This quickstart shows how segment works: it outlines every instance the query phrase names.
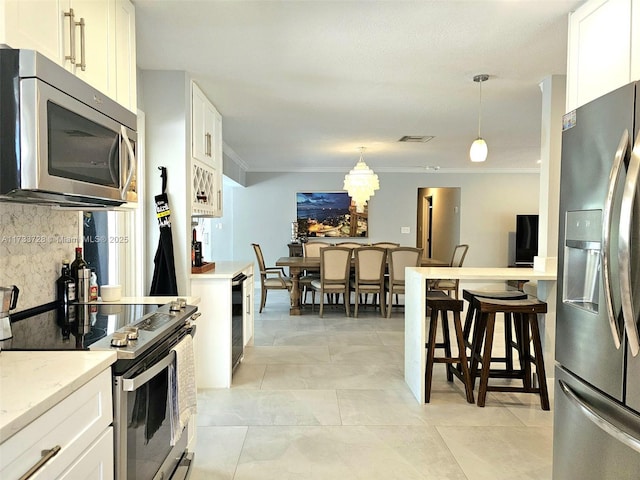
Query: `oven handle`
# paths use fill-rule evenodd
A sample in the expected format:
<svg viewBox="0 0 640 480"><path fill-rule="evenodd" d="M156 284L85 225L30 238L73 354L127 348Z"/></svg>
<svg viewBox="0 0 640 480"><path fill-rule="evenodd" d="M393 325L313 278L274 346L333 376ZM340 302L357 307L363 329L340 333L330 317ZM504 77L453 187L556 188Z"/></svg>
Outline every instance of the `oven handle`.
<svg viewBox="0 0 640 480"><path fill-rule="evenodd" d="M168 355L150 368L137 376L129 379L122 379L122 391L131 392L135 391L143 385L145 384L174 362L176 357L175 351L171 350Z"/></svg>

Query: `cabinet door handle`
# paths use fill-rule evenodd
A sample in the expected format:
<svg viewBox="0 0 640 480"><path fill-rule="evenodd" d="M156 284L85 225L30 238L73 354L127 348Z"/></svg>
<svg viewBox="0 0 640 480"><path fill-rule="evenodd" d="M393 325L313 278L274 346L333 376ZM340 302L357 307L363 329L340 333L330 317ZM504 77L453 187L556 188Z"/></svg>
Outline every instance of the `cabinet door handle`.
<svg viewBox="0 0 640 480"><path fill-rule="evenodd" d="M79 64L82 71L86 71L85 50L85 22L84 18L81 18L80 21L75 24L80 27L80 51L81 59Z"/></svg>
<svg viewBox="0 0 640 480"><path fill-rule="evenodd" d="M69 12L64 12L64 16L69 18L70 40L70 54L65 56L65 60L69 60L72 65L75 65L75 30L76 24L74 16L74 12L72 8L70 8Z"/></svg>
<svg viewBox="0 0 640 480"><path fill-rule="evenodd" d="M251 303L251 296L252 295L248 294L246 296L246 313L248 316L251 312L251 307L250 309Z"/></svg>
<svg viewBox="0 0 640 480"><path fill-rule="evenodd" d="M32 477L39 469L43 467L45 463L58 454L61 448L58 444L51 449L42 451L40 460L29 469L25 474L21 476L19 480L26 480Z"/></svg>
<svg viewBox="0 0 640 480"><path fill-rule="evenodd" d="M219 189L217 192L217 209L220 210L221 210L221 192Z"/></svg>

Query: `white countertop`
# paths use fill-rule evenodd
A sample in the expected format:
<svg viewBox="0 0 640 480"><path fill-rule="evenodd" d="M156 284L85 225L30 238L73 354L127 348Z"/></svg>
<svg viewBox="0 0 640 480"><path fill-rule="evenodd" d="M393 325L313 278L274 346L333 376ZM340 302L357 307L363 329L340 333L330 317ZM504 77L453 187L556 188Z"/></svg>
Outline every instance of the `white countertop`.
<svg viewBox="0 0 640 480"><path fill-rule="evenodd" d="M100 299L97 301L89 303L96 304L112 305L133 304L165 304L174 301L178 298L185 298L188 305L197 305L201 301L200 297L194 296L144 296L140 297L121 297L120 300L111 302L105 302Z"/></svg>
<svg viewBox="0 0 640 480"><path fill-rule="evenodd" d="M472 280L556 280L557 276L555 269L546 271L536 270L532 268L485 267L411 267L406 270L414 272L425 278Z"/></svg>
<svg viewBox="0 0 640 480"><path fill-rule="evenodd" d="M6 440L107 368L116 361L116 352L62 351L1 351L0 356L0 444Z"/></svg>
<svg viewBox="0 0 640 480"><path fill-rule="evenodd" d="M254 263L250 261L215 261L215 268L205 273L195 274L196 273L191 274L191 280L206 279L219 279L232 278L236 275L244 270Z"/></svg>

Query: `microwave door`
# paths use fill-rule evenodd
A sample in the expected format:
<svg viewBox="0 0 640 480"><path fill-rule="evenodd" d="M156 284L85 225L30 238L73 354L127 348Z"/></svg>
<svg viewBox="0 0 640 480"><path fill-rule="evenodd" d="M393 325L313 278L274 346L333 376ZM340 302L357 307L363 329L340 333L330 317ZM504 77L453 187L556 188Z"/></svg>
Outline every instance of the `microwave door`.
<svg viewBox="0 0 640 480"><path fill-rule="evenodd" d="M22 79L20 84L21 108L21 166L32 166L23 172L21 188L120 201L120 168L116 160L112 163L113 148L119 149L120 124L103 114L68 95L35 78ZM115 158L119 158L119 153L115 153Z"/></svg>

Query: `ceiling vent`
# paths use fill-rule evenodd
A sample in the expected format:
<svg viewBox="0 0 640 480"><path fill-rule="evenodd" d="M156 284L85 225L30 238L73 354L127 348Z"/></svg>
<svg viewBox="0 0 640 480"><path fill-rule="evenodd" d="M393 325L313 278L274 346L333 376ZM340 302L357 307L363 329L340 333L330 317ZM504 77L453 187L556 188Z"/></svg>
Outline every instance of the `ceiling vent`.
<svg viewBox="0 0 640 480"><path fill-rule="evenodd" d="M400 142L426 143L434 138L434 136L419 136L405 135L398 140Z"/></svg>

